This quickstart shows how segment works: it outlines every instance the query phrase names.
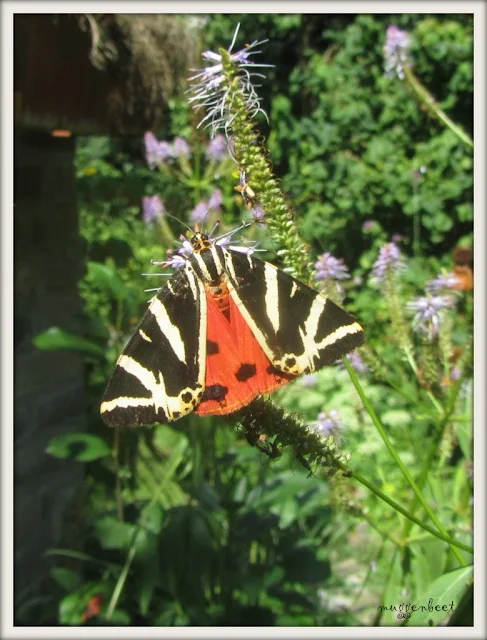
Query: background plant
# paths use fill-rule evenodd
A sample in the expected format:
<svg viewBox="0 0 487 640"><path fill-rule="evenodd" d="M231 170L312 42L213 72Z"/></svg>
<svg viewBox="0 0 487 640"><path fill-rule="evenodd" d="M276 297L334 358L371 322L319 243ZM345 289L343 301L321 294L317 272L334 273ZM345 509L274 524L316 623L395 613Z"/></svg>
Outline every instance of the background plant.
<svg viewBox="0 0 487 640"><path fill-rule="evenodd" d="M166 210L189 222L197 203L210 198L217 183L222 193L221 214L226 225L239 221L237 178L229 164L218 179L177 156L151 170L145 163L146 145L125 149L110 141L86 140L78 149L83 234L90 259L80 290L85 300L85 317L79 320L83 338L57 329L37 339L40 347L64 345L87 353L92 434L76 436L83 446L77 459L87 465L88 499L80 551L57 550L62 562L52 573L58 589L50 598L62 624L265 624L284 625L397 624L393 612L377 612L377 605L419 600L434 591L449 570L464 571L455 597L459 602L469 576L469 555L462 551L465 570L450 546L401 516L395 508L340 474L331 479L311 477L287 451L279 460L269 460L220 419L189 417L175 428L164 426L138 432L106 432L97 417L98 401L114 362L150 294L144 294L140 274L181 233L176 223L160 212L144 223L142 198L157 196ZM471 234L471 156L467 147L441 122L428 118L400 78L385 78L383 50L388 23L411 29L416 74L464 129L469 130L468 106L471 102L471 31L467 20L450 16L343 16L317 23L314 16L243 16L241 34L261 32L272 38L265 50L265 62L281 61L269 74L273 99L264 97L272 127L269 142L274 168L296 210L300 229L311 248L310 261L319 261L325 249L347 266L350 278L341 280L328 269L326 283L339 281L346 304L366 328L367 346L352 363L362 390L377 413L390 441L445 529L468 547L471 534L471 337L472 295L469 281ZM408 486L342 366L337 366L302 379L275 395L275 401L327 434L334 433L342 449L352 453L351 466L365 481L426 523L424 508ZM173 104L173 131L160 133L173 145L178 136L203 160L208 141L192 133L190 112L182 104ZM237 19L217 15L207 23L208 46L228 44ZM72 438L51 443L51 454L72 457ZM456 264L450 252L458 243L465 248L461 264ZM261 232L271 260L277 248ZM89 602L100 615L89 617Z"/></svg>

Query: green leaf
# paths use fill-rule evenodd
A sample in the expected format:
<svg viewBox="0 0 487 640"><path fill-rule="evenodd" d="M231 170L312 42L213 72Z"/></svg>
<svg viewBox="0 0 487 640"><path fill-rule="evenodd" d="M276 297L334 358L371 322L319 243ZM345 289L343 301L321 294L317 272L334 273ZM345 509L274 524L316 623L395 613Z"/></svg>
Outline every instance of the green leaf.
<svg viewBox="0 0 487 640"><path fill-rule="evenodd" d="M411 617L407 620L407 626L436 626L448 615L453 612L460 601L469 581L471 580L473 573L473 566L467 566L447 573L439 577L431 584L426 589L415 601L416 605L424 610L411 612Z"/></svg>
<svg viewBox="0 0 487 640"><path fill-rule="evenodd" d="M62 567L54 567L50 573L53 579L63 590L67 591L73 591L79 587L81 579L79 573L73 570Z"/></svg>
<svg viewBox="0 0 487 640"><path fill-rule="evenodd" d="M112 294L116 299L120 301L124 300L127 296L128 291L126 286L123 281L119 276L115 268L96 262L90 261L87 266L89 275L92 279L94 284L102 289L107 291Z"/></svg>
<svg viewBox="0 0 487 640"><path fill-rule="evenodd" d="M102 458L112 454L111 449L107 442L100 437L91 434L78 432L74 433L63 434L52 439L46 449L47 453L61 459L73 459L82 462L88 462Z"/></svg>
<svg viewBox="0 0 487 640"><path fill-rule="evenodd" d="M393 410L385 411L382 415L382 420L385 425L394 428L400 429L405 428L410 424L411 420L411 415L409 411L398 409L391 409Z"/></svg>
<svg viewBox="0 0 487 640"><path fill-rule="evenodd" d="M95 525L98 537L103 548L108 549L128 549L133 543L137 526L133 524L123 523L111 516L107 516L98 519Z"/></svg>
<svg viewBox="0 0 487 640"><path fill-rule="evenodd" d="M429 566L420 546L416 545L412 545L411 549L413 554L412 565L412 569L411 573L415 584L415 593L424 592L431 581L430 575Z"/></svg>
<svg viewBox="0 0 487 640"><path fill-rule="evenodd" d="M33 343L38 349L49 350L66 350L83 353L84 354L104 358L105 356L105 350L97 344L85 338L78 336L60 328L54 326L39 334L33 338Z"/></svg>

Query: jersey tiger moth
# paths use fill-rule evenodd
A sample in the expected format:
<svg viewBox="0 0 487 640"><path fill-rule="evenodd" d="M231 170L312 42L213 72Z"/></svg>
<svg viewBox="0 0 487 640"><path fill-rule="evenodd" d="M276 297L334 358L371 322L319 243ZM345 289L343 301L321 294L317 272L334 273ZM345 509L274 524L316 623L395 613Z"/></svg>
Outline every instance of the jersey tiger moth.
<svg viewBox="0 0 487 640"><path fill-rule="evenodd" d="M215 240L195 229L184 238L183 246L172 259L162 263L180 267L152 299L143 318L119 359L100 408L102 418L108 426L135 426L174 421L193 411L200 415L225 415L239 410L260 395L269 393L299 376L319 369L342 357L363 343L363 330L354 318L329 299L278 268L237 247L225 247L232 233Z"/></svg>

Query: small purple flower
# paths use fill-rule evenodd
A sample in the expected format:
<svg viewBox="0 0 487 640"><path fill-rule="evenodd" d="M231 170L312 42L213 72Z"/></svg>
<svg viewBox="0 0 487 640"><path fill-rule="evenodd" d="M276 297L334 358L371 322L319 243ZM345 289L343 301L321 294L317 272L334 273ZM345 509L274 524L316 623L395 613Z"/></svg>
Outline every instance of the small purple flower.
<svg viewBox="0 0 487 640"><path fill-rule="evenodd" d="M445 309L453 307L455 303L454 296L434 296L428 293L426 296L418 298L411 302L407 303L407 307L411 310L416 312L413 321L413 329L419 332L427 334L431 338L435 337L438 333L442 319L442 315Z"/></svg>
<svg viewBox="0 0 487 640"><path fill-rule="evenodd" d="M316 271L317 269L316 279L325 281L330 279L335 280L342 280L350 278L347 268L342 259L338 259L328 252L323 253L315 264Z"/></svg>
<svg viewBox="0 0 487 640"><path fill-rule="evenodd" d="M393 243L397 244L402 241L403 237L401 234L393 234L392 238L391 239Z"/></svg>
<svg viewBox="0 0 487 640"><path fill-rule="evenodd" d="M301 376L300 381L300 383L302 386L311 388L315 386L316 386L317 381L317 377L316 373L310 373L312 374L308 374Z"/></svg>
<svg viewBox="0 0 487 640"><path fill-rule="evenodd" d="M446 274L439 274L435 279L428 281L426 287L427 291L432 292L445 290L449 289L453 289L458 284L459 280L453 272Z"/></svg>
<svg viewBox="0 0 487 640"><path fill-rule="evenodd" d="M400 250L395 242L391 242L380 248L378 257L372 268L372 280L379 284L384 282L388 273L405 268L405 264Z"/></svg>
<svg viewBox="0 0 487 640"><path fill-rule="evenodd" d="M147 163L150 169L153 169L161 164L168 159L172 157L172 152L171 147L167 141L161 141L159 142L152 132L149 131L144 134L144 139Z"/></svg>
<svg viewBox="0 0 487 640"><path fill-rule="evenodd" d="M455 367L452 367L450 374L450 379L453 381L455 381L459 380L462 374L462 372L458 367L454 366Z"/></svg>
<svg viewBox="0 0 487 640"><path fill-rule="evenodd" d="M208 208L214 210L219 210L223 202L222 193L220 189L216 189L211 195L208 202Z"/></svg>
<svg viewBox="0 0 487 640"><path fill-rule="evenodd" d="M383 49L385 60L385 70L386 76L391 77L397 75L400 79L404 79L404 68L408 61L408 55L411 42L408 33L399 29L396 25L390 25L387 30L386 42Z"/></svg>
<svg viewBox="0 0 487 640"><path fill-rule="evenodd" d="M375 222L372 220L367 220L363 222L362 229L365 231L371 230L375 225Z"/></svg>
<svg viewBox="0 0 487 640"><path fill-rule="evenodd" d="M345 429L341 420L339 412L335 410L331 410L327 412L320 412L317 417L317 421L315 427L319 434L325 437L332 435L332 433Z"/></svg>
<svg viewBox="0 0 487 640"><path fill-rule="evenodd" d="M262 224L265 224L266 220L265 219L265 214L264 210L260 204L257 204L252 210L252 215L254 222Z"/></svg>
<svg viewBox="0 0 487 640"><path fill-rule="evenodd" d="M209 211L209 207L208 202L204 201L200 201L194 208L190 215L190 219L191 221L199 224L203 222L207 216Z"/></svg>
<svg viewBox="0 0 487 640"><path fill-rule="evenodd" d="M165 213L165 208L163 203L157 194L152 196L147 196L143 198L143 219L146 224L148 224L158 217L162 217Z"/></svg>
<svg viewBox="0 0 487 640"><path fill-rule="evenodd" d="M347 358L353 368L359 373L365 373L369 371L369 368L363 360L359 353L356 352L352 352L347 355ZM336 364L338 368L343 369L345 368L344 363L340 361Z"/></svg>
<svg viewBox="0 0 487 640"><path fill-rule="evenodd" d="M180 137L175 137L172 150L173 156L179 157L183 156L189 158L191 155L191 150L186 140Z"/></svg>
<svg viewBox="0 0 487 640"><path fill-rule="evenodd" d="M206 154L207 158L211 160L218 161L222 160L228 156L228 147L227 142L225 136L221 134L217 134L210 142L206 150Z"/></svg>

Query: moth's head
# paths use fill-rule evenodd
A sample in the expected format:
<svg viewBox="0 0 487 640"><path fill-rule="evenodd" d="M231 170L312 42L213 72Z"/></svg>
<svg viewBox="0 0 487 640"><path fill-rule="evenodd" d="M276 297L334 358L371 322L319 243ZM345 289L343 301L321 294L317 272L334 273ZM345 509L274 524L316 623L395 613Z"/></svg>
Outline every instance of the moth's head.
<svg viewBox="0 0 487 640"><path fill-rule="evenodd" d="M187 235L187 239L190 243L192 251L195 252L199 252L210 247L212 243L210 240L208 235L200 232L194 232L191 236Z"/></svg>

